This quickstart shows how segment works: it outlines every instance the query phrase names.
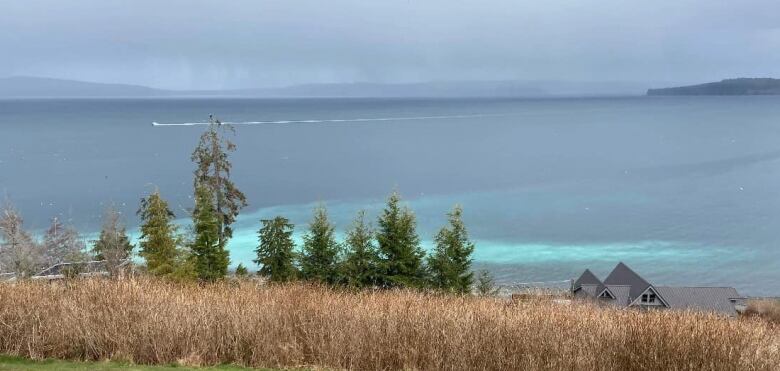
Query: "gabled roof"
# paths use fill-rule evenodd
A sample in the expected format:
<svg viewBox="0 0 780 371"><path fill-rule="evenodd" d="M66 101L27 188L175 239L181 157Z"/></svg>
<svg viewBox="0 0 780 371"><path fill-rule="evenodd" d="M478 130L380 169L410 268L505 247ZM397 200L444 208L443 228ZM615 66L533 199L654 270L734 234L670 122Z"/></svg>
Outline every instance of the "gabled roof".
<svg viewBox="0 0 780 371"><path fill-rule="evenodd" d="M579 278L575 281L574 286L575 289L583 285L603 285L602 281L597 278L589 269L586 269Z"/></svg>
<svg viewBox="0 0 780 371"><path fill-rule="evenodd" d="M622 262L620 261L604 281L604 285L617 285L630 286L629 295L630 301L636 298L649 287L652 285L632 270Z"/></svg>
<svg viewBox="0 0 780 371"><path fill-rule="evenodd" d="M574 290L575 292L580 290L585 293L592 297L596 297L599 293L602 286L601 285L593 284L583 284Z"/></svg>
<svg viewBox="0 0 780 371"><path fill-rule="evenodd" d="M614 296L614 301L612 301L613 304L620 307L624 307L628 305L628 300L629 296L630 286L620 285L606 285L604 289L608 289L610 293Z"/></svg>
<svg viewBox="0 0 780 371"><path fill-rule="evenodd" d="M660 286L655 288L658 294L664 298L673 309L692 309L720 313L735 316L737 313L734 304L731 300L740 298L735 288L729 287L674 287Z"/></svg>

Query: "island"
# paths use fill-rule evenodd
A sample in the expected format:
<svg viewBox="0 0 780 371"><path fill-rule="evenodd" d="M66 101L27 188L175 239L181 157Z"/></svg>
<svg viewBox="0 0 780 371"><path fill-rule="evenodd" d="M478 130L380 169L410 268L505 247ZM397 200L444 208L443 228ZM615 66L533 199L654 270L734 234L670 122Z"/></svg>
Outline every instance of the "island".
<svg viewBox="0 0 780 371"><path fill-rule="evenodd" d="M733 79L726 79L719 82L714 82L696 85L656 89L648 89L647 96L670 96L693 95L780 95L780 79L768 78L737 78Z"/></svg>

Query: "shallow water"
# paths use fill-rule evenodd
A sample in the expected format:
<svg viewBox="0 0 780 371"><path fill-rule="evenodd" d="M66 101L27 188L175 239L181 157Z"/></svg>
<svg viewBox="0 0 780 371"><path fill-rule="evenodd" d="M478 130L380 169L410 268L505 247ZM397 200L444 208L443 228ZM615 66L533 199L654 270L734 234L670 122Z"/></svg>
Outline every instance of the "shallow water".
<svg viewBox="0 0 780 371"><path fill-rule="evenodd" d="M780 251L777 247L780 216L780 97L640 97L575 99L306 99L264 100L242 99L0 100L0 188L24 214L29 228L42 229L54 214L67 218L85 232L98 229L101 210L111 201L122 210L133 228L139 198L157 185L182 217L192 205L189 155L203 126L152 126L152 122L175 124L205 121L210 113L235 123L270 122L236 125L238 150L233 156L235 181L248 197L251 206L243 211L230 246L233 262L250 264L260 218L284 214L302 229L315 202L325 201L341 232L360 208L375 217L388 193L397 187L418 215L419 231L427 245L454 203L462 204L472 238L477 242L476 263L494 271L502 282L561 280L572 277L588 266L604 276L619 259L658 284L729 285L751 295L780 294Z"/></svg>

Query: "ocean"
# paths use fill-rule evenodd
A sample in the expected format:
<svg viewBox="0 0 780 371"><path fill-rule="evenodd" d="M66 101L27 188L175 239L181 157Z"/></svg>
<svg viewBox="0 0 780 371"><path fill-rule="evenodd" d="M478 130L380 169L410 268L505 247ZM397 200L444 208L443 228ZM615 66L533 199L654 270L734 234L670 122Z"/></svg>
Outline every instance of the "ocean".
<svg viewBox="0 0 780 371"><path fill-rule="evenodd" d="M250 200L235 226L235 236L229 245L233 265L241 262L251 267L260 219L283 214L302 232L316 203L325 203L341 234L361 208L375 219L389 193L397 189L418 217L418 229L426 249L454 204L462 204L469 233L476 244L475 267L490 269L501 283L556 281L575 277L587 267L603 277L621 260L655 284L736 287L744 295L780 295L780 96L736 96L732 97L646 97L530 99L56 99L0 100L0 191L22 212L28 229L42 231L53 215L70 221L88 238L99 229L102 210L112 202L123 214L132 232L137 234L139 199L157 187L184 223L192 201L192 164L189 158L204 125L179 125L206 122L210 113L235 125L232 178Z"/></svg>

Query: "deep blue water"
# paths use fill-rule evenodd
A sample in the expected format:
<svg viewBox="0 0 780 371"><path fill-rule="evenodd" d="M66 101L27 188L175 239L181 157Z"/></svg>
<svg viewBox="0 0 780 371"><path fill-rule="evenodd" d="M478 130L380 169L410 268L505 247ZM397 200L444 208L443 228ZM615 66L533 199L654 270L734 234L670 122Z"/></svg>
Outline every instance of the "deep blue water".
<svg viewBox="0 0 780 371"><path fill-rule="evenodd" d="M204 126L154 126L150 123L205 122L210 112L229 122L296 120L373 119L369 121L286 123L235 126L238 150L233 156L235 182L248 195L250 205L241 216L230 248L233 262L250 263L261 216L285 215L302 229L315 202L325 202L341 231L360 208L375 217L388 193L397 187L417 213L420 233L426 244L445 221L445 214L456 202L463 205L470 234L477 244L476 264L490 268L503 282L556 280L573 277L588 266L603 275L620 259L657 284L728 285L750 295L780 295L780 101L780 97L637 97L577 99L297 99L275 100L231 99L0 100L0 189L23 212L28 228L42 230L50 217L60 214L86 233L98 230L102 208L112 201L126 214L128 224L135 229L138 200L156 186L171 201L180 217L192 206L190 154Z"/></svg>

